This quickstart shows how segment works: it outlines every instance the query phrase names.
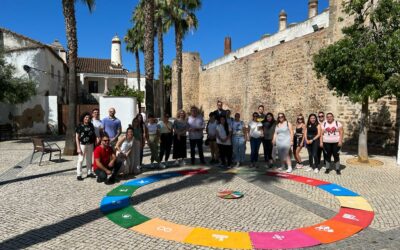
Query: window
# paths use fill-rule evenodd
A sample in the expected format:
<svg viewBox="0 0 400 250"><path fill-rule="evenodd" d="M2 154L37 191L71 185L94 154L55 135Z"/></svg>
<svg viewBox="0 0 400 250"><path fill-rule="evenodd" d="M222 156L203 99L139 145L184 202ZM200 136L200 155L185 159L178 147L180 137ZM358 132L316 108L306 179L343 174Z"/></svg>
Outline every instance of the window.
<svg viewBox="0 0 400 250"><path fill-rule="evenodd" d="M89 93L98 93L98 81L89 81Z"/></svg>
<svg viewBox="0 0 400 250"><path fill-rule="evenodd" d="M54 78L54 65L51 65L51 78Z"/></svg>

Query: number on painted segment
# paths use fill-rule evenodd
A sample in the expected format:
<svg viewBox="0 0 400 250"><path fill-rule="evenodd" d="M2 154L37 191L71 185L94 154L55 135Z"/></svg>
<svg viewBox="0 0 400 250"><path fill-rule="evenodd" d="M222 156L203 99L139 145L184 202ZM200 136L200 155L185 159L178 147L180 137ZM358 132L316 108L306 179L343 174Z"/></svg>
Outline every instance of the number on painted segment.
<svg viewBox="0 0 400 250"><path fill-rule="evenodd" d="M339 192L337 191L341 191L341 189L335 188L336 189L332 189L332 191Z"/></svg>
<svg viewBox="0 0 400 250"><path fill-rule="evenodd" d="M354 215L345 213L342 217L346 219L352 220L355 221L359 221L359 219Z"/></svg>
<svg viewBox="0 0 400 250"><path fill-rule="evenodd" d="M125 219L131 219L132 217L132 215L128 214L124 214L121 216Z"/></svg>
<svg viewBox="0 0 400 250"><path fill-rule="evenodd" d="M219 241L221 241L221 242L230 237L226 235L215 234L211 234L213 235L211 236Z"/></svg>
<svg viewBox="0 0 400 250"><path fill-rule="evenodd" d="M171 228L164 226L158 226L156 229L159 231L164 231L162 232L168 233L172 232L172 228Z"/></svg>
<svg viewBox="0 0 400 250"><path fill-rule="evenodd" d="M281 235L275 234L272 238L276 240L277 240L281 241L285 239L285 236Z"/></svg>
<svg viewBox="0 0 400 250"><path fill-rule="evenodd" d="M314 228L319 231L324 231L329 233L333 233L335 231L328 226L321 225L321 226Z"/></svg>

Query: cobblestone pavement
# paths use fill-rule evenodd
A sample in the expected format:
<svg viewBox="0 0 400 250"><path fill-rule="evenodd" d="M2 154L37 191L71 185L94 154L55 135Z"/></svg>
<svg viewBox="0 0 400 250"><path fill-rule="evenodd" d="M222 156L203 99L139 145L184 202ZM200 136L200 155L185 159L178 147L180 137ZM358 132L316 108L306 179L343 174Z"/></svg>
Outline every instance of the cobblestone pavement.
<svg viewBox="0 0 400 250"><path fill-rule="evenodd" d="M123 182L109 186L96 183L95 179L86 179L81 182L76 181L75 165L76 157L63 156L63 162L48 162L46 156L42 166L38 166L36 157L33 164L29 164L32 147L30 140L0 142L0 197L1 201L0 206L0 249L19 249L23 248L42 249L210 249L150 237L122 228L104 217L99 210L99 203L106 193ZM284 180L261 175L257 172L237 175L225 174L213 167L208 174L171 178L138 189L134 195L133 204L138 211L151 218L159 218L180 224L233 231L265 231L284 230L307 226L323 221L335 215L339 209L339 203L333 196L319 189L288 180ZM297 170L295 174L312 177L341 185L360 194L369 201L375 211L375 219L369 228L350 238L336 243L315 247L315 249L400 249L400 168L395 165L395 159L390 157L375 157L385 163L383 167L365 167L347 166L339 177L334 173L327 175L322 172L318 174ZM228 188L242 191L246 195L238 200L224 200L216 197L217 191ZM162 171L168 171L193 167L193 166L167 168ZM141 176L149 175L159 171L146 171ZM347 159L352 156L342 155L342 164ZM58 145L63 146L63 142L59 140Z"/></svg>

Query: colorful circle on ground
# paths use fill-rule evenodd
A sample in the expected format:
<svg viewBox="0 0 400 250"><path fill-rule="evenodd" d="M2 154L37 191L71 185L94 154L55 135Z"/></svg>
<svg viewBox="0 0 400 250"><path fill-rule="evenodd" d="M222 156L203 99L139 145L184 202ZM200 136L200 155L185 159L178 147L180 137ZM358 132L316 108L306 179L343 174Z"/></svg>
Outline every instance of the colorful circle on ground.
<svg viewBox="0 0 400 250"><path fill-rule="evenodd" d="M218 192L217 196L224 199L237 199L243 197L243 193L239 192L240 191L225 190L223 191Z"/></svg>
<svg viewBox="0 0 400 250"><path fill-rule="evenodd" d="M261 174L276 178L282 178L319 188L333 195L339 200L341 207L338 213L333 217L318 224L287 231L263 232L242 232L218 230L200 227L192 227L156 218L150 218L140 213L132 206L131 197L134 192L141 187L159 181L180 176L203 174L209 174L206 169L191 169L189 170L167 172L129 181L111 190L101 201L100 208L106 217L121 227L150 236L190 244L218 248L251 249L275 249L302 248L331 243L351 237L371 224L374 217L373 209L366 200L356 193L339 185L321 180L286 173L268 172ZM237 191L226 190L225 195L231 195Z"/></svg>

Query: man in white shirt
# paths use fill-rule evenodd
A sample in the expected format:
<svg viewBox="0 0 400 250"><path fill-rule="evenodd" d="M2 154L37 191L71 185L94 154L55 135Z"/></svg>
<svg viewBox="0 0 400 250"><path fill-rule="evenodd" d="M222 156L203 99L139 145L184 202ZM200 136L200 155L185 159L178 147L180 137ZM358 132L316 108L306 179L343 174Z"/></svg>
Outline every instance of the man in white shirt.
<svg viewBox="0 0 400 250"><path fill-rule="evenodd" d="M103 133L103 125L100 119L99 118L99 110L100 109L96 108L92 110L92 123L95 129L96 139L96 145L99 145L101 140L101 136Z"/></svg>
<svg viewBox="0 0 400 250"><path fill-rule="evenodd" d="M202 116L198 114L198 108L194 106L192 107L191 108L191 114L188 119L189 129L189 137L191 153L191 163L195 165L195 151L197 145L199 157L202 164L205 164L204 156L203 151L203 138L204 120Z"/></svg>

